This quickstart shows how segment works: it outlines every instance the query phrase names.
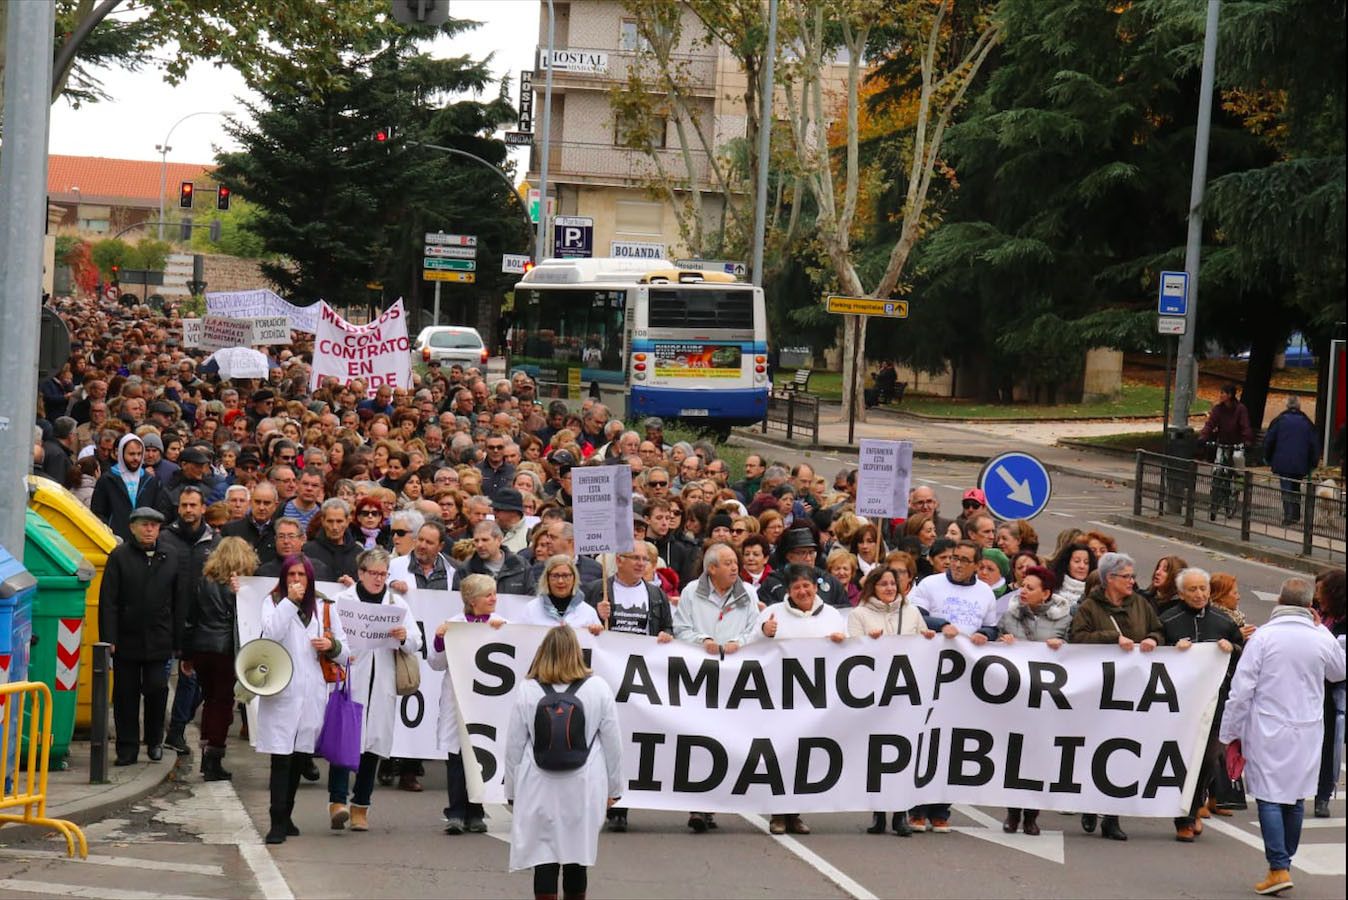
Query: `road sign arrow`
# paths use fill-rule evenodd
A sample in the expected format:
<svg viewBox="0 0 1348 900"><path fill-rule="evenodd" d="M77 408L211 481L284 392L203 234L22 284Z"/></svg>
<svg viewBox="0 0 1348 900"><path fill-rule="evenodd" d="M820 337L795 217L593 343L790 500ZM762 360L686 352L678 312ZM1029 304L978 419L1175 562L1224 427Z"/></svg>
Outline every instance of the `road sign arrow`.
<svg viewBox="0 0 1348 900"><path fill-rule="evenodd" d="M994 472L1011 488L1011 492L1008 496L1012 501L1029 506L1035 504L1028 479L1017 481L1011 474L1004 465L999 465Z"/></svg>
<svg viewBox="0 0 1348 900"><path fill-rule="evenodd" d="M1003 832L999 821L972 806L956 805L954 809L977 822L979 826L955 826L952 830L995 844L1060 864L1065 864L1064 832L1045 829L1037 836L1031 836L1020 833L1010 834Z"/></svg>

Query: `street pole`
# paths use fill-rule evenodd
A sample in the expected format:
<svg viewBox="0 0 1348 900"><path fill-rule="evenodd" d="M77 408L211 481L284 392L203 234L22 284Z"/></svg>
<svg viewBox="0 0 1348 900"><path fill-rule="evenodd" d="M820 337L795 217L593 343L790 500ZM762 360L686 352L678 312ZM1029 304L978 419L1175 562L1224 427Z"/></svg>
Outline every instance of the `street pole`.
<svg viewBox="0 0 1348 900"><path fill-rule="evenodd" d="M441 304L441 288L442 282L437 280L434 284L434 288L433 325L438 325L439 323Z"/></svg>
<svg viewBox="0 0 1348 900"><path fill-rule="evenodd" d="M1185 258L1185 270L1188 275L1189 290L1186 314L1186 328L1180 337L1176 366L1174 406L1171 410L1170 425L1173 436L1187 430L1190 409L1196 393L1196 371L1194 349L1196 340L1199 275L1203 221L1202 208L1205 187L1218 35L1218 24L1221 4L1219 0L1208 0L1205 36L1201 72L1200 94L1194 153Z"/></svg>
<svg viewBox="0 0 1348 900"><path fill-rule="evenodd" d="M755 210L755 229L752 262L752 280L754 285L761 287L763 283L763 265L766 219L770 142L774 93L774 68L776 43L778 0L769 0L769 29L764 71L763 95L758 146L758 165Z"/></svg>
<svg viewBox="0 0 1348 900"><path fill-rule="evenodd" d="M860 389L859 364L861 353L861 315L854 315L853 320L853 343L855 348L852 363L852 370L850 374L852 389L848 412L848 444L851 445L854 441L854 430L856 418L856 411L857 397Z"/></svg>
<svg viewBox="0 0 1348 900"><path fill-rule="evenodd" d="M9 5L5 52L7 61L3 116L5 128L4 151L0 158L0 273L0 334L5 335L5 352L0 355L0 459L5 460L0 477L0 543L17 558L22 558L25 536L26 476L31 466L36 415L37 372L42 286L43 250L46 227L47 158L55 3L17 3Z"/></svg>
<svg viewBox="0 0 1348 900"><path fill-rule="evenodd" d="M168 130L162 144L156 145L156 149L161 152L161 174L160 183L158 240L163 240L164 236L163 224L165 217L166 183L166 155L172 149L168 142L174 130L183 122L192 117L203 115L220 115L227 116L232 115L234 111L197 111L186 115L177 120Z"/></svg>
<svg viewBox="0 0 1348 900"><path fill-rule="evenodd" d="M553 83L553 58L555 35L555 20L553 0L547 0L548 18L547 63L545 81L545 94L543 110L542 127L543 137L540 164L539 192L540 196L534 259L536 265L544 260L545 240L547 225L547 203L548 171L550 160L550 132L551 102Z"/></svg>

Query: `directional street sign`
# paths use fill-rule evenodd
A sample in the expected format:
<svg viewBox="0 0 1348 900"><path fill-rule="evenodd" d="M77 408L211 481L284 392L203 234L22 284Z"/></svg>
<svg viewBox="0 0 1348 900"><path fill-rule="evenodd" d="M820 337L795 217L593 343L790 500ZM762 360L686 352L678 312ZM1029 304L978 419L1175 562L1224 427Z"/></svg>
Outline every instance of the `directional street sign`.
<svg viewBox="0 0 1348 900"><path fill-rule="evenodd" d="M477 237L473 235L465 235L447 234L439 232L427 232L424 236L424 243L429 244L458 245L458 246L477 247Z"/></svg>
<svg viewBox="0 0 1348 900"><path fill-rule="evenodd" d="M1158 300L1158 313L1163 316L1187 316L1187 309L1189 278L1187 272L1168 272L1162 271L1160 277L1160 284Z"/></svg>
<svg viewBox="0 0 1348 900"><path fill-rule="evenodd" d="M476 261L472 259L461 259L430 257L423 257L423 269L428 270L475 271L476 267Z"/></svg>
<svg viewBox="0 0 1348 900"><path fill-rule="evenodd" d="M472 259L476 257L477 251L475 247L469 247L454 245L426 244L423 251L425 256L432 257L448 257L464 259Z"/></svg>
<svg viewBox="0 0 1348 900"><path fill-rule="evenodd" d="M423 270L423 280L429 281L450 282L473 284L476 279L475 272L469 272L434 270Z"/></svg>
<svg viewBox="0 0 1348 900"><path fill-rule="evenodd" d="M977 483L985 493L987 510L1001 520L1030 519L1041 513L1048 504L1051 494L1051 479L1045 466L1033 456L1019 452L1008 452L993 458L984 466Z"/></svg>
<svg viewBox="0 0 1348 900"><path fill-rule="evenodd" d="M890 300L829 295L826 300L826 309L828 313L897 318L908 318L908 301Z"/></svg>
<svg viewBox="0 0 1348 900"><path fill-rule="evenodd" d="M674 261L676 267L681 269L724 272L739 278L747 278L747 264L743 261L695 259L679 259Z"/></svg>

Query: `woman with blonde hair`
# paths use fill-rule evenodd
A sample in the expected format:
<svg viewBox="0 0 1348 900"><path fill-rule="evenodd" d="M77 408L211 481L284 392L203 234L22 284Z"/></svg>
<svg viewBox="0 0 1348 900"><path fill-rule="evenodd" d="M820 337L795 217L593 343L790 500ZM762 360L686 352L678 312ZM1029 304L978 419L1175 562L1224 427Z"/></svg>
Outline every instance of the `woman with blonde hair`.
<svg viewBox="0 0 1348 900"><path fill-rule="evenodd" d="M506 799L513 803L510 861L511 871L533 868L535 897L557 897L559 885L566 897L585 897L588 885L587 869L597 860L599 834L609 808L622 796L622 742L612 689L585 666L578 640L570 627L557 626L546 632L524 680L516 690L511 717L506 732L504 774ZM565 695L584 715L568 717L565 733L538 734L539 720L557 723L539 704L547 697ZM548 749L582 740L587 753L581 766L566 771L546 768L552 756ZM583 721L583 735L571 731Z"/></svg>
<svg viewBox="0 0 1348 900"><path fill-rule="evenodd" d="M427 662L433 670L445 672L441 691L437 724L438 744L447 748L446 760L448 805L444 810L446 835L487 832L483 805L469 801L461 748L459 720L445 649L444 636L451 624L460 622L485 624L498 629L508 621L496 614L497 595L495 582L489 575L473 574L463 578L459 585L464 613L452 617L439 625L435 631Z"/></svg>
<svg viewBox="0 0 1348 900"><path fill-rule="evenodd" d="M524 610L517 624L552 626L563 623L576 628L584 628L597 635L604 629L594 608L585 602L576 563L567 555L557 554L546 558L537 586L537 594Z"/></svg>
<svg viewBox="0 0 1348 900"><path fill-rule="evenodd" d="M191 586L192 594L186 614L181 671L188 676L195 672L203 696L201 730L204 747L200 769L204 781L228 780L233 776L221 765L226 752L226 741L234 710L234 658L237 647L236 600L240 577L251 576L259 566L259 560L251 545L241 537L225 537L204 561L201 581Z"/></svg>

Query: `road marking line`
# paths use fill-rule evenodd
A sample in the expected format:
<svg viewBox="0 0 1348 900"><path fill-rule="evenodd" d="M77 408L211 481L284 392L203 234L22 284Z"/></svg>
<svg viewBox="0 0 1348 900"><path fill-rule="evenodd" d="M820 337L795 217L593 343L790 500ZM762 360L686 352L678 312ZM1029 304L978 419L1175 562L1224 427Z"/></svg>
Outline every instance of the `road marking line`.
<svg viewBox="0 0 1348 900"><path fill-rule="evenodd" d="M878 900L877 896L846 874L792 837L787 835L771 835L769 821L761 816L753 814L739 814L741 818L748 822L809 865L856 900Z"/></svg>
<svg viewBox="0 0 1348 900"><path fill-rule="evenodd" d="M484 811L488 813L486 823L488 827L488 835L509 845L511 841L511 832L513 820L513 813L509 806L502 804L485 804Z"/></svg>
<svg viewBox="0 0 1348 900"><path fill-rule="evenodd" d="M69 858L66 853L60 851L5 849L0 849L0 856L8 858L27 859L54 859L87 865L167 871L178 873L223 877L225 873L223 868L217 865L185 863L117 856L91 856L83 860Z"/></svg>
<svg viewBox="0 0 1348 900"><path fill-rule="evenodd" d="M209 898L196 897L177 893L165 893L109 888L105 886L91 886L22 879L0 879L0 889L21 892L74 897L101 898L108 900L172 900L177 897L181 900L209 900Z"/></svg>
<svg viewBox="0 0 1348 900"><path fill-rule="evenodd" d="M1300 574L1290 570L1240 556L1234 556L1223 551L1192 542L1137 530L1114 523L1097 520L1092 520L1088 523L1097 525L1107 529L1124 532L1159 541L1168 541L1194 547L1198 550L1243 564L1261 568L1284 575L1291 575Z"/></svg>
<svg viewBox="0 0 1348 900"><path fill-rule="evenodd" d="M199 784L194 791L197 795L213 798L222 832L232 832L232 840L213 840L207 836L206 843L235 843L241 856L251 871L263 895L266 900L294 900L294 895L276 863L264 845L260 835L229 780Z"/></svg>
<svg viewBox="0 0 1348 900"><path fill-rule="evenodd" d="M1341 828L1345 826L1346 822L1344 818L1315 819L1309 818L1304 820L1302 826L1303 830L1316 829ZM1253 827L1258 828L1260 824L1257 820L1252 820L1248 823Z"/></svg>
<svg viewBox="0 0 1348 900"><path fill-rule="evenodd" d="M1293 867L1312 875L1327 875L1332 876L1345 874L1345 867L1341 844L1315 845L1302 844L1298 851L1299 856L1293 859ZM1263 853L1264 847L1262 838L1250 834L1237 826L1210 817L1206 822L1206 827L1233 838L1251 848ZM1324 846L1333 850L1335 855L1329 858L1320 858L1324 853L1310 849L1317 846ZM1307 855L1318 858L1306 860Z"/></svg>

